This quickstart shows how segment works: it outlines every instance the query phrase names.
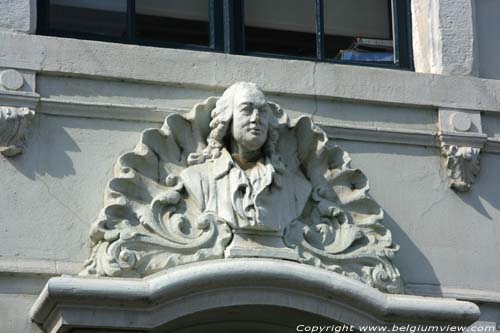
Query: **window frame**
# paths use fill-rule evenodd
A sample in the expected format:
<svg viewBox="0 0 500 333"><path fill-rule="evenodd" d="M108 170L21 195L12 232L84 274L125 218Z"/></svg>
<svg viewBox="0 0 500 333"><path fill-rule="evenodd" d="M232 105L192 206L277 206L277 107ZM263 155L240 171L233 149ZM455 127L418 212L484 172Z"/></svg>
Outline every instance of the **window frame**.
<svg viewBox="0 0 500 333"><path fill-rule="evenodd" d="M359 65L363 66L414 70L412 53L410 0L391 0L392 6L392 24L394 47L394 63L383 63L339 60L325 57L324 10L324 0L315 0L316 24L316 57L305 57L262 52L250 51L245 50L244 0L209 0L209 46L141 39L135 35L135 0L127 0L126 15L126 37L118 37L87 33L53 29L50 28L50 0L38 0L38 17L37 34L44 35L138 45L194 50L283 59L294 59L350 65Z"/></svg>

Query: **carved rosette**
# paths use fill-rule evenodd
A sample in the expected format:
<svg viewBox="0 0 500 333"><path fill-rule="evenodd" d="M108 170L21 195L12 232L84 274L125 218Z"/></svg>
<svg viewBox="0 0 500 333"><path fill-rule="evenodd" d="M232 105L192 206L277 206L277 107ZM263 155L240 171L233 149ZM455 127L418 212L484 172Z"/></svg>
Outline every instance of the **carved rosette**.
<svg viewBox="0 0 500 333"><path fill-rule="evenodd" d="M188 166L187 159L190 153L203 151L210 128L211 113L218 98L212 97L194 107L190 113L184 115L174 114L166 118L161 129L149 129L143 132L139 143L133 151L120 157L114 169L114 178L109 182L105 196L105 205L91 229L92 253L81 275L142 277L178 265L204 260L224 258L224 251L232 239L232 231L228 224L211 213L203 212L189 196L178 175ZM383 211L368 194L368 181L360 170L351 168L349 155L330 141L324 132L304 116L292 122L277 104L273 111L279 125L279 141L277 150L289 172L302 172L313 188L301 217L287 225L283 238L285 244L296 252L300 262L330 270L356 279L387 292L401 292L402 284L399 273L390 260L398 248L392 241L391 233L382 225Z"/></svg>
<svg viewBox="0 0 500 333"><path fill-rule="evenodd" d="M35 112L29 108L23 107L0 107L0 153L8 158L22 153L24 144L29 131L32 119L34 118Z"/></svg>
<svg viewBox="0 0 500 333"><path fill-rule="evenodd" d="M442 144L442 154L446 159L446 166L449 186L457 191L464 192L470 189L480 171L480 162L479 160L480 148L462 147L454 145Z"/></svg>

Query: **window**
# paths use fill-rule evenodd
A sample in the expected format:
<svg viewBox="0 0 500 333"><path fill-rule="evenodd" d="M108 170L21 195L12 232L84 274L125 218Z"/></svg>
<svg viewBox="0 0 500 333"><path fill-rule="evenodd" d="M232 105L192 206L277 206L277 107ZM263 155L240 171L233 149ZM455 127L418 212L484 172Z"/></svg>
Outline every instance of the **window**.
<svg viewBox="0 0 500 333"><path fill-rule="evenodd" d="M251 55L305 59L322 61L406 68L411 68L408 25L409 19L409 0L181 0L39 0L39 33L47 35L80 38L165 47L171 47Z"/></svg>

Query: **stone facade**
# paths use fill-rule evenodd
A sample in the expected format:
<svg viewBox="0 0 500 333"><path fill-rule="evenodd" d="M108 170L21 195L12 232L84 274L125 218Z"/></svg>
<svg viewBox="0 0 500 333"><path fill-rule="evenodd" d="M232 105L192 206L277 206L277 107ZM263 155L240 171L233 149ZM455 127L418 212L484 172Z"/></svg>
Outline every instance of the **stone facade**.
<svg viewBox="0 0 500 333"><path fill-rule="evenodd" d="M0 187L0 331L40 333L54 305L65 310L66 320L92 318L84 309L89 306L100 306L96 299L108 295L106 306L118 316L135 315L138 331L167 324L157 320L167 313L180 317L187 314L182 309L208 304L210 300L167 292L190 281L196 284L192 292L207 291L227 306L257 303L266 293L274 295L275 305L285 306L287 298L300 299L300 312L318 308L318 294L329 293L342 300L339 304L323 303L324 312L316 314L337 320L348 318L354 323L401 322L413 318L437 318L438 322L460 322L478 328L496 328L500 319L500 267L496 265L500 235L500 183L496 174L500 163L500 84L494 32L499 9L495 0L412 0L412 30L415 71L398 70L127 45L35 35L36 0L0 1ZM116 285L108 280L74 277L84 269L90 270L93 244L113 239L100 234L93 224L113 198L108 189L133 190L132 185L108 181L120 174L124 155L136 162L129 152L139 143L152 144L142 131L165 132L164 119L189 119L194 105L213 105L226 88L239 81L255 82L291 120L307 115L333 143L349 153L344 166L350 170L363 170L363 181L370 180L370 196L384 212L382 223L400 249L391 259L401 277L405 295L390 295L330 271L279 260L274 269L268 258L263 261L240 258L193 264L158 273L136 283L123 276ZM217 291L224 284L203 285L212 276L226 277L230 294ZM154 303L158 312L147 318L137 315ZM311 274L316 277L293 292L293 286ZM116 253L124 268L131 260L127 253ZM82 303L66 301L76 287ZM259 281L249 293L240 292L248 281ZM236 294L249 301L244 304L233 303ZM293 270L288 281L279 270ZM246 268L254 279L236 273ZM360 315L344 310L354 304ZM169 309L163 301L169 300L178 306ZM173 198L158 197L159 205ZM135 291L135 295L121 292L121 288ZM131 303L123 309L122 297ZM335 274L331 281L326 274Z"/></svg>

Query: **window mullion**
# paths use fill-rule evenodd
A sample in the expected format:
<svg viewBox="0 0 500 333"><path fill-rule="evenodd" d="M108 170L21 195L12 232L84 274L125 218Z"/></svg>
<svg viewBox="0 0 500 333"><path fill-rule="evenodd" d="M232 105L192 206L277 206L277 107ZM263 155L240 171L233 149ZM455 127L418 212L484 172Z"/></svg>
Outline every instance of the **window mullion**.
<svg viewBox="0 0 500 333"><path fill-rule="evenodd" d="M324 9L323 0L316 0L316 52L318 60L324 60L325 56L325 48L324 41L325 43L324 32Z"/></svg>
<svg viewBox="0 0 500 333"><path fill-rule="evenodd" d="M409 7L409 1L405 0L392 0L393 24L394 57L394 62L401 67L406 68L410 68L410 62L408 40L407 22L410 18L407 14Z"/></svg>
<svg viewBox="0 0 500 333"><path fill-rule="evenodd" d="M216 51L224 51L224 25L223 18L224 20L223 9L223 5L222 0L209 0L209 7L210 41L210 48Z"/></svg>
<svg viewBox="0 0 500 333"><path fill-rule="evenodd" d="M244 15L243 10L243 0L223 0L223 13L224 47L224 52L227 53L238 54L243 52L244 38L244 32L243 19Z"/></svg>
<svg viewBox="0 0 500 333"><path fill-rule="evenodd" d="M37 33L40 34L46 34L50 33L50 0L38 0L38 1L39 19L41 16L37 25Z"/></svg>
<svg viewBox="0 0 500 333"><path fill-rule="evenodd" d="M135 41L135 17L136 19L135 10L135 0L127 0L126 22L127 31L127 35L126 37L128 41L133 42Z"/></svg>

